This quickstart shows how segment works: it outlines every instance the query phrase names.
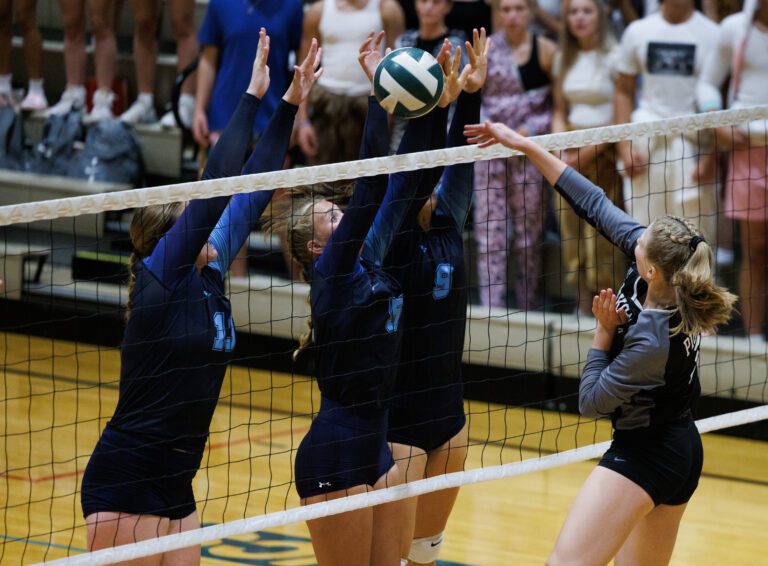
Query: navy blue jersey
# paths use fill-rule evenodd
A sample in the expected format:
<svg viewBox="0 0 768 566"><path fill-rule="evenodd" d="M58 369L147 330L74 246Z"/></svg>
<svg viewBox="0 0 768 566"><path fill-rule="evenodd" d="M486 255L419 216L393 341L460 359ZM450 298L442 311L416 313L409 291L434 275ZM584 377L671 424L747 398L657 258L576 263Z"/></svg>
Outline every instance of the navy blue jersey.
<svg viewBox="0 0 768 566"><path fill-rule="evenodd" d="M697 369L701 339L700 335L670 334L670 329L679 324L679 315L675 309L642 309L648 287L633 262L618 293L617 304L627 312L628 323L619 328L609 352L590 348L580 384L580 410L586 417L610 416L616 430L654 430L682 417L693 407L700 394L700 387ZM645 228L611 203L602 190L571 168L567 168L554 186L583 218L598 229L604 236L633 258L635 246Z"/></svg>
<svg viewBox="0 0 768 566"><path fill-rule="evenodd" d="M135 268L136 281L131 294L132 307L122 346L119 401L109 427L175 442L190 449L201 450L205 442L228 362L235 346L235 332L230 303L224 290L224 276L233 258L269 201L270 191L190 202L172 228L162 237L149 257L143 258ZM207 179L240 174L250 136L250 130L259 102L255 97L244 95L230 123L212 152L203 176ZM297 107L282 102L244 169L249 173L278 169L282 164ZM218 258L198 272L193 263L208 238L218 250Z"/></svg>
<svg viewBox="0 0 768 566"><path fill-rule="evenodd" d="M408 218L410 225L404 225L387 259L387 263L403 286L404 304L402 321L404 338L395 396L401 396L410 391L433 391L451 396L461 396L461 362L464 344L468 295L467 275L463 245L463 231L471 204L473 187L473 163L448 166L445 170L437 194L437 205L432 215L430 229L424 232L413 214ZM479 122L481 96L479 92L474 94L460 93L448 138L448 146L453 147L467 144L463 131L465 124ZM424 200L415 200L413 207L416 215L424 204Z"/></svg>
<svg viewBox="0 0 768 566"><path fill-rule="evenodd" d="M392 174L387 182L387 175L359 179L344 216L311 269L311 302L318 383L323 396L344 405L372 403L379 407L388 396L394 380L402 337L399 325L403 299L399 283L382 269L383 261L419 186L422 171ZM387 117L376 101L370 99L360 158L383 156L387 154ZM428 149L431 139L423 132L431 132L434 118L442 113L435 112L411 121L399 150L400 154Z"/></svg>

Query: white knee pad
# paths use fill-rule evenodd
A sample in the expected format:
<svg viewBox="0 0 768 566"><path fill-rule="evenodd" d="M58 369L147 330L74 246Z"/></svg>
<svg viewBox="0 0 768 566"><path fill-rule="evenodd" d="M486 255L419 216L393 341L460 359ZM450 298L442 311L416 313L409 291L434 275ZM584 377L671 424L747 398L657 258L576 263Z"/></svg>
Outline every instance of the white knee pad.
<svg viewBox="0 0 768 566"><path fill-rule="evenodd" d="M412 540L408 558L413 562L420 564L428 564L434 562L438 559L440 551L443 541L444 533L442 532L434 536L416 539Z"/></svg>

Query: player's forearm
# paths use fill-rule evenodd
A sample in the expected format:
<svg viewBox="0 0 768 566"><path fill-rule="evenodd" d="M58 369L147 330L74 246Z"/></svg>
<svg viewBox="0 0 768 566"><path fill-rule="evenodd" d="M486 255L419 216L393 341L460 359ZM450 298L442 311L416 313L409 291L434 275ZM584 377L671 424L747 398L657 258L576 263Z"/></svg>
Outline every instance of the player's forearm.
<svg viewBox="0 0 768 566"><path fill-rule="evenodd" d="M206 112L209 104L217 71L216 61L204 52L201 57L197 72L196 111Z"/></svg>

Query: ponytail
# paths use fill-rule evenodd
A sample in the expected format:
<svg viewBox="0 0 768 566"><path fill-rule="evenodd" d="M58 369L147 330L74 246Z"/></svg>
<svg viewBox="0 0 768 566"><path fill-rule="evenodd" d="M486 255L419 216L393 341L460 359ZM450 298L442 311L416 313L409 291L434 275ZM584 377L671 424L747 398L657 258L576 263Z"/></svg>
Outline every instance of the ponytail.
<svg viewBox="0 0 768 566"><path fill-rule="evenodd" d="M665 216L654 221L650 227L651 235L648 246L648 260L657 265L675 291L675 305L680 317L680 323L670 330L672 335L680 333L688 334L713 333L718 325L725 323L730 319L737 297L726 289L716 284L713 275L714 256L712 248L703 238L698 228L691 222L683 218L672 216Z"/></svg>

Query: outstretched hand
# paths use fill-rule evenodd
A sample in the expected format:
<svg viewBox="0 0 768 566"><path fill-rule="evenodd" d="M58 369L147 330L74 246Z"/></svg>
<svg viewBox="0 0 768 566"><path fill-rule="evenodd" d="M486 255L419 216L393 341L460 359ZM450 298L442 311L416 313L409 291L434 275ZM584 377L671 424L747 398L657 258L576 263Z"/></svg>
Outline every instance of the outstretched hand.
<svg viewBox="0 0 768 566"><path fill-rule="evenodd" d="M385 36L385 32L381 30L378 34L371 30L366 39L361 45L358 56L358 61L363 70L372 84L377 67L383 58L381 46ZM385 54L389 54L391 50L387 49Z"/></svg>
<svg viewBox="0 0 768 566"><path fill-rule="evenodd" d="M477 29L473 29L473 41L471 45L468 40L465 44L467 51L469 62L465 69L469 68L464 89L467 93L474 93L481 89L486 81L488 64L488 56L491 46L491 40L487 37L485 28L481 27L479 33Z"/></svg>
<svg viewBox="0 0 768 566"><path fill-rule="evenodd" d="M318 47L317 39L313 38L308 52L304 60L298 65L294 65L294 74L293 79L282 99L287 102L298 106L307 99L313 86L323 73L323 69L320 65L322 53L322 48Z"/></svg>
<svg viewBox="0 0 768 566"><path fill-rule="evenodd" d="M254 60L251 78L247 93L261 99L267 91L270 83L270 71L267 62L270 45L270 39L263 26L259 32L259 38L256 55Z"/></svg>
<svg viewBox="0 0 768 566"><path fill-rule="evenodd" d="M450 105L459 95L464 87L470 69L468 64L459 74L461 55L461 48L457 46L452 60L450 56L452 45L446 38L437 59L443 69L444 79L444 85L442 94L437 104L441 107L445 107Z"/></svg>
<svg viewBox="0 0 768 566"><path fill-rule="evenodd" d="M479 147L484 148L500 143L506 147L517 150L524 151L525 146L530 143L527 139L505 125L501 123L488 121L478 124L466 125L464 129L464 134L468 139L469 143L478 145Z"/></svg>

